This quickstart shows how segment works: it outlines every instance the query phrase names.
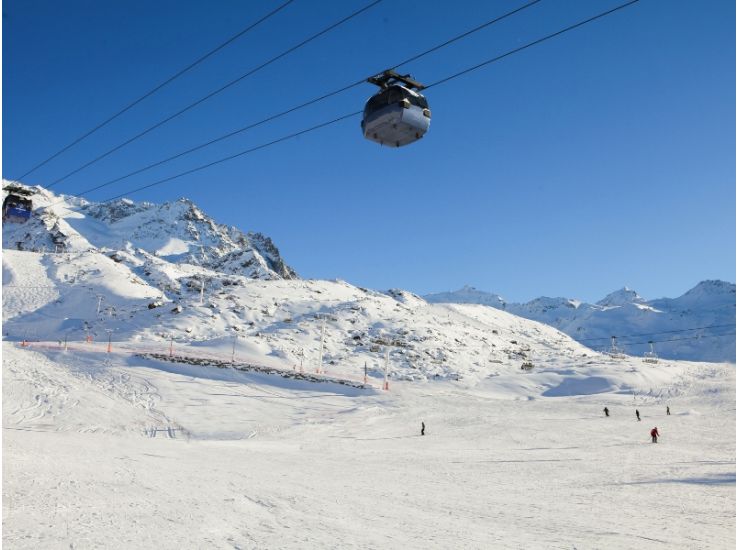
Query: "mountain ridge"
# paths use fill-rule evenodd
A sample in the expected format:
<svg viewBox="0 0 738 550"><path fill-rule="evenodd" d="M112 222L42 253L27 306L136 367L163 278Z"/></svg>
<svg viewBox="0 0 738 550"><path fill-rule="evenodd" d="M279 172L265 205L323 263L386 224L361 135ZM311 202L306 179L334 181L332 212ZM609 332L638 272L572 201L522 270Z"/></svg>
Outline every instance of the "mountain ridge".
<svg viewBox="0 0 738 550"><path fill-rule="evenodd" d="M508 303L497 294L476 290L473 296L467 291L468 285L455 292L429 294L422 297L432 303L477 303L500 308L517 315L551 325L579 341L598 349L607 349L612 335L624 337L635 334L645 336L634 340L620 340L630 354L640 355L649 350L648 342L641 341L651 334L659 354L665 358L714 361L735 361L735 334L729 334L730 326L735 327L736 284L718 280L703 280L676 298L645 299L627 286L612 292L594 304L570 298L539 297L525 303ZM479 297L479 303L469 300L474 296ZM665 333L672 338L656 337Z"/></svg>
<svg viewBox="0 0 738 550"><path fill-rule="evenodd" d="M277 247L269 237L257 232L244 232L235 227L219 224L188 199L184 198L160 204L145 202L137 203L125 198L105 203L96 203L75 197L54 194L40 187L30 187L12 182L33 192L34 214L25 224L3 224L3 247L38 251L77 252L84 250L95 250L124 259L141 256L143 251L171 262L198 265L230 274L239 274L258 279L299 278L295 270L284 262ZM10 183L4 179L4 188ZM3 189L3 199L8 193Z"/></svg>

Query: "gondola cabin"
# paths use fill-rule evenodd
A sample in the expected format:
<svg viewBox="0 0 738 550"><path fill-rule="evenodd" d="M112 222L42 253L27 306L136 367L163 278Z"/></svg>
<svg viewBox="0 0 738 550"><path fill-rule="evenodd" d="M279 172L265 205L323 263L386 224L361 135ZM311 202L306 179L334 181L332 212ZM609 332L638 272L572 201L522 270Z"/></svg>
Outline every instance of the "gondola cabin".
<svg viewBox="0 0 738 550"><path fill-rule="evenodd" d="M31 193L21 188L5 188L8 193L3 202L2 213L2 218L3 222L10 221L8 222L23 223L30 219L32 208L32 201L30 198Z"/></svg>
<svg viewBox="0 0 738 550"><path fill-rule="evenodd" d="M367 80L380 87L380 91L370 98L365 105L361 127L365 138L383 145L399 147L412 143L422 138L429 129L431 114L426 98L418 91L423 89L423 85L413 80L408 75L402 76L390 70Z"/></svg>

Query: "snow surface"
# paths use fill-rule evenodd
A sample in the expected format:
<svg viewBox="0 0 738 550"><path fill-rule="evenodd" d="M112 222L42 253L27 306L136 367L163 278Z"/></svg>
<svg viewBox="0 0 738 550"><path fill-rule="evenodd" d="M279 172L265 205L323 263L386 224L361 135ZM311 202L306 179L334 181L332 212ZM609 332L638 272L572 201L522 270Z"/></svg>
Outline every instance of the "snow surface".
<svg viewBox="0 0 738 550"><path fill-rule="evenodd" d="M40 352L3 343L4 486L2 539L8 548L299 548L735 548L735 366L672 362L644 369L641 362L571 364L531 373L490 376L471 386L456 382L394 382L389 392L299 382L211 367L186 366L106 353ZM649 442L649 430L656 425L663 436L657 446ZM427 426L425 437L419 435L421 419ZM600 412L605 405L612 411L608 419ZM644 421L636 422L634 409L638 408Z"/></svg>

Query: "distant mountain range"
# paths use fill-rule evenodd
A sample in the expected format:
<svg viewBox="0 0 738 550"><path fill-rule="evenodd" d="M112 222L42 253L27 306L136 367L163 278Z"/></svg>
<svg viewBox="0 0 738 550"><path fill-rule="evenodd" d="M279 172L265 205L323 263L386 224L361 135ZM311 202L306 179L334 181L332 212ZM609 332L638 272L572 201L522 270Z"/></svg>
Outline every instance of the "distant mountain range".
<svg viewBox="0 0 738 550"><path fill-rule="evenodd" d="M598 350L611 348L611 336L617 336L616 346L633 355L641 355L650 349L648 341L652 341L657 354L664 358L710 361L735 361L736 355L735 321L736 287L734 283L716 280L707 280L701 282L680 297L646 300L633 290L626 287L611 293L594 305L574 299L541 297L526 303L508 303L498 294L486 292L467 286L457 291L425 295L424 299L432 303L461 303L486 305L553 326L581 343Z"/></svg>

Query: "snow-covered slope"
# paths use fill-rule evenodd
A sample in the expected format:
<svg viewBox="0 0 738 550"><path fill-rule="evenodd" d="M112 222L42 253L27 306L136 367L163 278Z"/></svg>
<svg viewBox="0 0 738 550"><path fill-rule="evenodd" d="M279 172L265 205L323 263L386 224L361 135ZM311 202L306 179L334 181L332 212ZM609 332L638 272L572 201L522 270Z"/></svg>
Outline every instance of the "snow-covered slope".
<svg viewBox="0 0 738 550"><path fill-rule="evenodd" d="M81 341L87 338L158 347L169 345L227 351L235 348L237 356L260 363L317 367L322 348L323 368L340 368L357 375L365 369L375 378L383 377L386 362L391 380L463 379L472 381L507 372L517 372L525 359L543 365L554 357L580 358L594 354L554 328L480 305L434 305L411 293L397 289L381 292L359 288L342 281L298 280L269 239L218 225L187 200L159 205L122 200L107 204L94 204L59 196L35 187L33 218L25 224L4 223L3 286L3 317L5 337L14 340Z"/></svg>
<svg viewBox="0 0 738 550"><path fill-rule="evenodd" d="M491 308L475 305L430 304L410 293L394 289L385 293L355 287L342 281L256 280L242 276L225 274L187 264L172 264L151 256L138 267L128 267L132 262L117 262L97 251L53 254L6 250L3 258L4 288L3 327L9 339L83 340L88 333L101 340L111 330L115 341L167 344L171 337L181 345L230 349L235 335L239 354L260 358L267 356L291 366L303 362L314 367L318 359L322 329L325 323L324 362L360 373L365 363L373 374L380 377L384 368L384 349L390 348L390 376L395 379L482 378L504 369L516 371L526 357L542 364L554 356L582 357L593 353L553 328ZM206 288L200 304L201 283Z"/></svg>
<svg viewBox="0 0 738 550"><path fill-rule="evenodd" d="M26 350L3 342L3 543L8 548L389 548L645 548L735 548L735 368L731 365L676 363L646 366L634 359L612 362L563 360L528 374L511 372L485 378L472 386L450 380L430 383L395 382L387 392L297 382L225 369L189 366L116 354ZM649 442L649 430L657 425L662 436L657 446Z"/></svg>
<svg viewBox="0 0 738 550"><path fill-rule="evenodd" d="M592 348L602 350L610 347L610 336L618 336L618 345L631 355L641 355L649 350L649 341L653 341L657 353L663 358L709 361L735 361L736 355L735 322L736 284L721 281L709 280L700 283L680 297L646 300L633 290L626 287L610 294L595 304L590 304L573 299L541 297L523 304L507 303L497 295L465 287L459 291L427 295L425 299L432 303L479 303L497 307L514 314L551 325Z"/></svg>

